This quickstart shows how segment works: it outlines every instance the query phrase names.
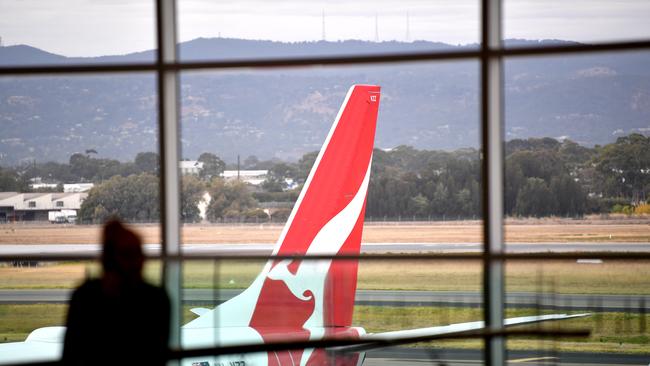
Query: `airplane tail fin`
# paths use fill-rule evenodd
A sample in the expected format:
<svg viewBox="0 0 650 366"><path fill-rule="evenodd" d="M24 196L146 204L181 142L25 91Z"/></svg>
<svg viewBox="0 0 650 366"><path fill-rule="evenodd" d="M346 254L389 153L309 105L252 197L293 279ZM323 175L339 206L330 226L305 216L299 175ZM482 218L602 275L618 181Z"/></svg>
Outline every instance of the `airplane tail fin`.
<svg viewBox="0 0 650 366"><path fill-rule="evenodd" d="M272 253L280 255L328 254L335 255L341 250L348 254L359 253L360 247L345 247L340 243L314 243L317 236L328 226L336 222L339 228L343 228L338 222L333 221L338 214L354 205L356 217L363 211L373 149L380 90L379 86L355 85L350 88L343 104L318 155L291 214ZM354 204L355 197L364 202Z"/></svg>
<svg viewBox="0 0 650 366"><path fill-rule="evenodd" d="M273 255L318 255L323 256L356 255L360 252L361 240L380 94L379 86L354 85L350 89L313 166L287 222L273 251ZM273 260L266 263L265 267L249 288L236 297L219 306L215 310L187 324L185 328L199 328L209 326L217 316L221 327L250 327L266 342L279 334L315 339L321 338L334 328L351 326L357 280L357 260Z"/></svg>
<svg viewBox="0 0 650 366"><path fill-rule="evenodd" d="M361 239L380 94L379 86L363 85L354 85L350 89L331 129L319 153L291 214L273 251L277 255L356 255L360 253ZM357 260L336 261L293 260L271 262L250 325L287 325L288 319L278 320L278 314L283 313L296 318L290 322L301 326L347 326L351 324L357 280Z"/></svg>

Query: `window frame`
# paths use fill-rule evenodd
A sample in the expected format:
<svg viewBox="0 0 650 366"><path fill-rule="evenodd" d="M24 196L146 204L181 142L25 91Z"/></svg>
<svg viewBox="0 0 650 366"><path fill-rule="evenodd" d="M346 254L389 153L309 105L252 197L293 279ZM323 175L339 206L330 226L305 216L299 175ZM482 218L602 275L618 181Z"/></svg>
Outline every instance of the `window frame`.
<svg viewBox="0 0 650 366"><path fill-rule="evenodd" d="M475 255L452 255L420 256L420 258L477 259L483 262L483 284L484 320L489 332L483 335L486 365L505 365L505 344L502 332L504 308L504 263L509 260L552 259L573 259L578 257L569 253L518 254L504 252L503 227L504 156L503 109L503 60L507 58L640 50L650 50L650 39L604 43L504 48L502 42L502 0L481 0L481 43L479 48L470 50L423 52L351 56L306 57L188 62L178 60L177 39L177 12L175 0L156 0L156 19L157 57L155 63L137 63L82 65L48 65L0 67L0 76L143 72L155 72L158 84L158 120L161 163L161 211L163 280L172 302L172 345L180 349L181 303L181 263L185 259L180 246L180 229L179 112L179 75L181 71L198 70L257 69L366 64L387 64L407 62L478 60L481 66L480 81L481 104L480 108L483 158L482 162L483 252ZM649 260L650 253L611 253L580 253L579 259L604 258ZM20 259L47 260L49 256L33 255ZM10 256L0 255L0 260L17 259ZM226 260L227 256L214 256Z"/></svg>

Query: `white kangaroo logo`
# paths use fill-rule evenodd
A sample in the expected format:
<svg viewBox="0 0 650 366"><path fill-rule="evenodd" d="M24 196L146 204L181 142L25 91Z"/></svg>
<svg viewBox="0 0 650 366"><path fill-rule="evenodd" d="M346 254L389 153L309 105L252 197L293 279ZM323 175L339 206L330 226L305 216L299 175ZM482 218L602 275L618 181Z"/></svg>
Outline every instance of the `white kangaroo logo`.
<svg viewBox="0 0 650 366"><path fill-rule="evenodd" d="M313 312L303 325L303 328L310 331L310 340L321 339L324 335L324 329L320 326L323 322L324 293L325 281L329 271L331 260L304 260L300 263L295 275L290 272L288 267L292 260L286 259L278 263L268 272L267 277L273 280L282 280L294 296L303 301L307 301L314 297L315 303ZM339 251L352 231L361 213L365 199L369 180L370 162L363 181L351 202L324 226L320 230L311 243L305 255L336 255ZM301 360L301 365L305 365L313 350L306 349Z"/></svg>

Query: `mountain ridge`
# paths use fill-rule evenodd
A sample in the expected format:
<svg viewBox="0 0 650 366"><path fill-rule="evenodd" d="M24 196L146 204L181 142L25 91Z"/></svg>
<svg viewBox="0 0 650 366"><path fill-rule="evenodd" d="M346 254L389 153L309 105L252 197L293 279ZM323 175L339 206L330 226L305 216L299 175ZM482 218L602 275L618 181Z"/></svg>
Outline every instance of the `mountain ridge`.
<svg viewBox="0 0 650 366"><path fill-rule="evenodd" d="M360 40L285 42L266 40L253 40L230 38L208 38L201 37L178 43L180 59L186 61L236 59L241 58L284 57L299 56L364 54L388 52L409 52L457 49L476 49L480 46L475 43L460 45L453 45L441 42L418 40L410 42L390 41L375 42ZM88 57L71 57L60 55L27 45L21 44L0 47L0 66L32 65L44 63L60 64L64 63L77 64L119 62L154 62L156 54L155 49L134 52L123 54ZM579 44L578 42L550 39L538 40L506 39L504 45L513 47L566 44ZM219 54L224 50L228 50L228 55Z"/></svg>
<svg viewBox="0 0 650 366"><path fill-rule="evenodd" d="M350 85L360 83L382 85L382 96L376 142L381 149L407 144L420 149L454 149L478 146L480 141L479 94L479 62L472 59L456 61L252 70L187 71L180 73L182 152L184 158L195 158L202 152L212 152L231 162L239 155L296 160L306 152L318 150ZM104 156L129 161L140 151L157 151L157 104L155 73L146 73L66 76L0 77L0 165L11 165L34 160L66 161L72 153L94 148ZM650 133L650 52L626 52L515 58L504 60L505 122L506 138L548 137L567 138L584 145L605 144L626 133ZM189 40L180 45L181 60L188 61L261 57L292 57L354 53L358 54L423 50L470 48L478 45L456 46L431 42L378 42L359 41L290 43L214 38ZM0 64L34 65L49 60L56 64L134 62L153 62L154 51L90 58L68 58L27 46L0 46ZM558 40L508 40L507 47L572 43Z"/></svg>

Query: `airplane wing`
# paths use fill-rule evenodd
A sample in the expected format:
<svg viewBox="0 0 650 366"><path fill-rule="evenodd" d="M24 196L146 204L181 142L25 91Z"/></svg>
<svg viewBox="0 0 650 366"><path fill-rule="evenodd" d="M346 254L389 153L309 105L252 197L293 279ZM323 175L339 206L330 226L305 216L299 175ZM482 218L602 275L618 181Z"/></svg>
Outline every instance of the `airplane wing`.
<svg viewBox="0 0 650 366"><path fill-rule="evenodd" d="M0 360L1 363L31 362L50 361L58 359L61 357L65 327L56 326L54 327L47 327L39 328L31 332L27 338L22 342L5 343L1 345Z"/></svg>
<svg viewBox="0 0 650 366"><path fill-rule="evenodd" d="M375 341L382 342L403 340L422 337L441 336L455 334L472 331L481 330L485 328L483 321L475 321L473 322L457 323L448 325L423 328L375 333L369 333L361 336L359 340L366 341ZM523 325L549 321L562 320L589 316L589 313L581 314L554 314L529 316L510 318L504 319L504 326L509 327L517 325ZM372 349L383 348L383 345L363 345L361 346L342 347L341 349L350 351L359 350L366 351Z"/></svg>

